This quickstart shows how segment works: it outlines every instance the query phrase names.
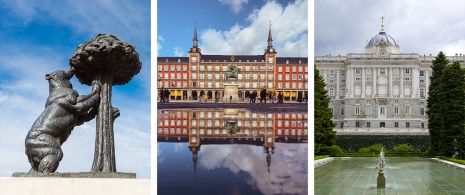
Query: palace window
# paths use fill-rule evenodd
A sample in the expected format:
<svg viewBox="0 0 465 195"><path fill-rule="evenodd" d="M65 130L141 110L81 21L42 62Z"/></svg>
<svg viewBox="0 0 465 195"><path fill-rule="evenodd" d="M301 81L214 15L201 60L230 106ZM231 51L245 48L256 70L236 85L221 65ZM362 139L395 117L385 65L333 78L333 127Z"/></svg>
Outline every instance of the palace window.
<svg viewBox="0 0 465 195"><path fill-rule="evenodd" d="M288 66L286 66L286 72L290 72L290 67Z"/></svg>
<svg viewBox="0 0 465 195"><path fill-rule="evenodd" d="M361 74L361 68L355 68L355 72L357 75Z"/></svg>
<svg viewBox="0 0 465 195"><path fill-rule="evenodd" d="M355 115L360 115L360 107L355 107Z"/></svg>
<svg viewBox="0 0 465 195"><path fill-rule="evenodd" d="M405 70L405 74L410 74L410 68L406 68Z"/></svg>
<svg viewBox="0 0 465 195"><path fill-rule="evenodd" d="M385 73L385 68L380 68L380 74L384 75Z"/></svg>
<svg viewBox="0 0 465 195"><path fill-rule="evenodd" d="M282 67L278 67L278 72L283 72L282 69Z"/></svg>
<svg viewBox="0 0 465 195"><path fill-rule="evenodd" d="M420 76L424 76L424 71L420 71Z"/></svg>

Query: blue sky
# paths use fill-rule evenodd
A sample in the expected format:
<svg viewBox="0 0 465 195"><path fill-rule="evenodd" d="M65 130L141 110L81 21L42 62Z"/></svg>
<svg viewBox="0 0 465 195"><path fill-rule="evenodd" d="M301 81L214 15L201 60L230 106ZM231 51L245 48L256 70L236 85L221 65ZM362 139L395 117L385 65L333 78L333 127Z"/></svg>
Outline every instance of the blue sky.
<svg viewBox="0 0 465 195"><path fill-rule="evenodd" d="M192 46L192 41L194 29L194 23L196 23L199 42L199 46L202 50L202 54L243 55L252 55L263 54L267 44L269 21L272 21L273 46L277 51L278 56L289 57L308 56L308 0L282 0L276 1L254 0L230 0L200 1L166 0L157 2L157 48L159 56L187 56L189 50Z"/></svg>
<svg viewBox="0 0 465 195"><path fill-rule="evenodd" d="M69 68L69 59L79 44L86 42L100 33L112 34L136 47L137 51L142 62L142 70L126 85L113 87L113 95L112 104L120 109L121 115L115 122L115 134L116 160L117 170L121 172L136 172L138 178L150 178L150 124L150 106L151 14L150 0L131 1L115 0L92 0L80 1L68 0L54 1L0 0L0 136L0 177L10 177L13 172L26 172L31 169L24 151L24 139L31 126L44 109L45 102L48 96L48 83L45 79L45 74L55 71ZM93 162L95 131L95 119L75 128L67 142L63 144L64 157L57 171L62 172L74 172L89 171ZM71 81L75 90L82 94L88 94L92 88L82 84L74 77Z"/></svg>

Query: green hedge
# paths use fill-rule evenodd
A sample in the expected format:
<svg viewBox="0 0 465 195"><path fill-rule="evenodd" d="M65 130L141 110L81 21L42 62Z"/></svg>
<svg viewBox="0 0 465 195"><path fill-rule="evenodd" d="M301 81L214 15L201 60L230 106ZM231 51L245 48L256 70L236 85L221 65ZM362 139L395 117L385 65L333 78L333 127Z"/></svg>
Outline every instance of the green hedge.
<svg viewBox="0 0 465 195"><path fill-rule="evenodd" d="M337 145L347 152L349 151L354 152L358 151L361 148L365 148L373 145L378 143L382 144L385 148L385 150L389 150L393 149L396 145L408 143L412 145L416 149L424 153L428 148L430 144L430 140L429 135L337 135L336 141L336 145Z"/></svg>

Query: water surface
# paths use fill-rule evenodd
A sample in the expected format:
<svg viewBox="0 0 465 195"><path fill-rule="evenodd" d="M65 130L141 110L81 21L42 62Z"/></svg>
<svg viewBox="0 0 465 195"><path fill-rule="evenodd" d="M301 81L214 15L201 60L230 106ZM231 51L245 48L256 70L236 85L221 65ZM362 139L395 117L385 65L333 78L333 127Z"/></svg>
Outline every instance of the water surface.
<svg viewBox="0 0 465 195"><path fill-rule="evenodd" d="M307 113L281 114L260 114L238 109L203 109L201 110L164 110L158 112L158 125L157 188L157 194L308 194L308 174Z"/></svg>
<svg viewBox="0 0 465 195"><path fill-rule="evenodd" d="M378 158L367 158L359 157L348 160L335 160L329 163L315 168L314 187L315 189L314 194L408 194L465 194L465 171L439 163L426 158L402 157L385 157L386 165L385 173L386 179L386 189L377 189L378 165Z"/></svg>

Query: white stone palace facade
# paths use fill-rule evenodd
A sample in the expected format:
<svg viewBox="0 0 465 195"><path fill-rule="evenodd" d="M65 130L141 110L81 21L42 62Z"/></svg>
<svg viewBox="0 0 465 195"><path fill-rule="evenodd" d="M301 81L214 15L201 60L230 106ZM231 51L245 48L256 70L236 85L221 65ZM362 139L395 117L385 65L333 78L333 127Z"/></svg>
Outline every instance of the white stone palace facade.
<svg viewBox="0 0 465 195"><path fill-rule="evenodd" d="M366 45L365 52L360 54L350 53L345 56L315 56L315 64L327 85L328 94L331 98L330 107L333 113L333 122L337 125L335 129L338 134L352 134L356 133L371 134L428 134L428 117L426 113L426 109L430 79L432 72L431 65L436 56L428 55L420 55L413 53L400 53L400 48L396 41L385 32L382 23L382 28L378 35L374 36ZM450 63L459 61L463 68L465 55L457 54L453 56L448 56Z"/></svg>

